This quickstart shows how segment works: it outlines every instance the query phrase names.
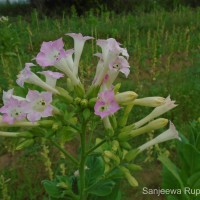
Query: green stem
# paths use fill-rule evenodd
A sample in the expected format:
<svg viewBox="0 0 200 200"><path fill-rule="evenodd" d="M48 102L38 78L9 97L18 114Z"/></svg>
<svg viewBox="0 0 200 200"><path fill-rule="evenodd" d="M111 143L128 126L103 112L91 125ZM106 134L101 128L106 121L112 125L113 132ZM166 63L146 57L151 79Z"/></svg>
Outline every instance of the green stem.
<svg viewBox="0 0 200 200"><path fill-rule="evenodd" d="M79 165L78 161L73 157L66 151L62 148L58 145L60 144L58 144L51 139L49 139L54 146L56 147L68 158L76 165Z"/></svg>
<svg viewBox="0 0 200 200"><path fill-rule="evenodd" d="M86 124L83 123L82 130L81 134L80 132L81 142L81 154L80 169L79 168L80 176L80 200L86 200L85 193L85 167L86 153L85 155L86 147Z"/></svg>
<svg viewBox="0 0 200 200"><path fill-rule="evenodd" d="M86 155L88 155L96 149L106 142L106 139L103 140L99 143L93 147L89 149L86 153Z"/></svg>

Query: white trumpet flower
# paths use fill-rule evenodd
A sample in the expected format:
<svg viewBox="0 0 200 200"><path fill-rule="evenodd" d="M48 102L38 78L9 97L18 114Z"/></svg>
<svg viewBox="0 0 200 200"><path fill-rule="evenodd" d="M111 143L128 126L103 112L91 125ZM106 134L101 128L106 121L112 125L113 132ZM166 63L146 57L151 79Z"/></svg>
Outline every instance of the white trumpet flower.
<svg viewBox="0 0 200 200"><path fill-rule="evenodd" d="M181 138L179 136L178 132L175 127L173 123L170 120L170 125L169 129L164 132L155 138L150 141L149 141L138 148L139 150L139 152L141 152L153 145L164 142L169 140L176 139L181 140Z"/></svg>

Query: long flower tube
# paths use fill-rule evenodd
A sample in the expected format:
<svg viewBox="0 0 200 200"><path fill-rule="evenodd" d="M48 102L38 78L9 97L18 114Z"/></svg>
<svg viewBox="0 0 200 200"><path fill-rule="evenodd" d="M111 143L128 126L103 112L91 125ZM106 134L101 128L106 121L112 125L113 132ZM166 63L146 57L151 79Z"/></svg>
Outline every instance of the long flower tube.
<svg viewBox="0 0 200 200"><path fill-rule="evenodd" d="M147 142L136 149L134 149L128 152L125 157L126 160L129 161L134 160L137 155L147 149L151 146L161 143L166 142L166 141L176 139L181 140L179 136L178 132L175 127L173 123L170 120L170 125L168 130L165 131L153 139Z"/></svg>
<svg viewBox="0 0 200 200"><path fill-rule="evenodd" d="M105 76L109 70L109 67L111 63L115 64L114 63L119 55L122 54L122 55L127 57L128 58L129 56L126 50L120 47L120 43L118 43L115 39L111 38L110 38L106 40L97 40L97 45L101 47L102 51L102 58L104 62L103 64L103 68L102 69L97 77L97 78L94 84L96 86L101 85L102 82Z"/></svg>
<svg viewBox="0 0 200 200"><path fill-rule="evenodd" d="M170 96L168 96L161 105L155 108L154 109L151 113L139 121L127 126L122 129L122 131L126 131L139 128L140 127L152 120L167 112L172 109L176 107L178 105L174 103L176 102L174 100L173 102L170 98Z"/></svg>
<svg viewBox="0 0 200 200"><path fill-rule="evenodd" d="M0 136L9 137L27 137L28 138L32 137L32 134L28 132L12 132L0 131Z"/></svg>
<svg viewBox="0 0 200 200"><path fill-rule="evenodd" d="M150 122L150 123L143 127L136 129L125 131L120 133L118 137L120 141L126 141L131 139L144 133L151 132L149 131L156 130L162 128L167 125L168 121L168 120L164 118L160 118L155 120L154 120Z"/></svg>
<svg viewBox="0 0 200 200"><path fill-rule="evenodd" d="M93 37L87 36L83 36L80 32L79 34L73 33L68 33L70 34L65 34L73 38L74 40L74 50L75 54L74 59L73 72L77 77L78 73L78 70L80 58L82 53L85 42L90 39L93 39Z"/></svg>
<svg viewBox="0 0 200 200"><path fill-rule="evenodd" d="M16 81L19 86L24 87L24 83L26 83L24 82L36 85L42 88L55 94L59 94L59 92L54 88L46 83L38 77L35 73L31 72L30 67L34 66L34 64L30 63L26 63L25 68L21 71L19 75L16 76L18 77L17 81Z"/></svg>

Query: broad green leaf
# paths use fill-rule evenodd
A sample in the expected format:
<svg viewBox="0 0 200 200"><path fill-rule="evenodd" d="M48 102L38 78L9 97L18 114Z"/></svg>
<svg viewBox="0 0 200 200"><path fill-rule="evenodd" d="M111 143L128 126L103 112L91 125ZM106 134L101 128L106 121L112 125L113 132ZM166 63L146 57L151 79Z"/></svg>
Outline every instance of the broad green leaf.
<svg viewBox="0 0 200 200"><path fill-rule="evenodd" d="M193 145L189 144L182 144L178 149L178 151L180 159L180 163L181 169L185 176L187 176L189 178L191 175L200 171L200 153Z"/></svg>
<svg viewBox="0 0 200 200"><path fill-rule="evenodd" d="M73 128L69 126L63 126L57 133L60 138L61 141L63 142L67 142L72 140L77 135L77 131Z"/></svg>
<svg viewBox="0 0 200 200"><path fill-rule="evenodd" d="M179 170L175 165L170 159L163 155L159 156L158 160L160 160L165 167L169 170L178 182L180 185L182 190L183 188L184 190L184 185L179 175L178 170Z"/></svg>
<svg viewBox="0 0 200 200"><path fill-rule="evenodd" d="M99 178L104 174L105 166L103 159L101 156L97 156L93 155L91 157L90 155L86 161L86 165L88 168L86 171L86 183L88 187L99 180L97 179L101 179Z"/></svg>
<svg viewBox="0 0 200 200"><path fill-rule="evenodd" d="M98 181L98 182L87 189L86 190L88 193L93 194L97 196L101 196L101 197L109 195L112 191L115 184L115 182L110 180L102 180Z"/></svg>
<svg viewBox="0 0 200 200"><path fill-rule="evenodd" d="M200 186L199 182L200 184L200 172L198 172L196 173L191 175L188 180L188 185L193 188L194 188L195 185L199 184Z"/></svg>
<svg viewBox="0 0 200 200"><path fill-rule="evenodd" d="M45 181L42 181L42 185L43 184L46 191L50 197L57 198L57 199L60 198L61 192L61 191L57 186L56 187L57 183L52 181L47 180L43 180Z"/></svg>

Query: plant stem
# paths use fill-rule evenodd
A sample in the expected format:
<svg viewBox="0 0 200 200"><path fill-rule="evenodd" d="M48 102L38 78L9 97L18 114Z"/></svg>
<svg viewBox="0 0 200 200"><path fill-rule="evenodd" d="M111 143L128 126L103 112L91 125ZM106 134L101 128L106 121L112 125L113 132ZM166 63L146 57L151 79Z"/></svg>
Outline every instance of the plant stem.
<svg viewBox="0 0 200 200"><path fill-rule="evenodd" d="M79 165L78 161L73 157L66 151L62 148L61 149L60 145L55 142L51 139L49 139L54 146L56 147L68 158L76 165Z"/></svg>
<svg viewBox="0 0 200 200"><path fill-rule="evenodd" d="M93 147L89 149L86 153L86 155L88 155L96 149L106 142L106 139L103 140L99 143Z"/></svg>
<svg viewBox="0 0 200 200"><path fill-rule="evenodd" d="M85 167L86 153L85 155L86 147L86 125L87 124L83 123L82 128L82 132L80 133L81 141L81 156L80 167L79 171L80 175L80 200L86 200L85 193Z"/></svg>

